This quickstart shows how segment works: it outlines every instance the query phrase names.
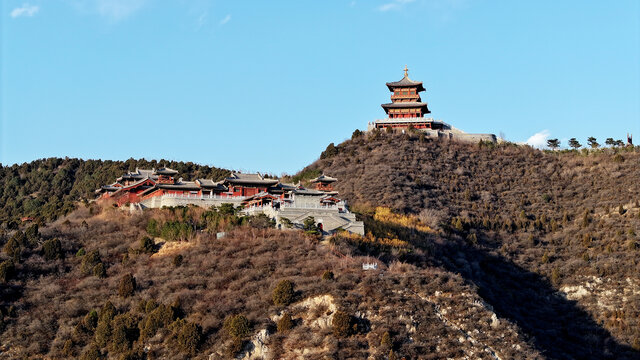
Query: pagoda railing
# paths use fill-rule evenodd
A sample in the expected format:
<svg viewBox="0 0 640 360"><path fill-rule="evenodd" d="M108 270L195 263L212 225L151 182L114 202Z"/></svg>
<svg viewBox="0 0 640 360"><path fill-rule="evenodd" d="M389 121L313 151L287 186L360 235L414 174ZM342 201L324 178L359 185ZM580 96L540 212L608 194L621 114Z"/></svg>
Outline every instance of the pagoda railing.
<svg viewBox="0 0 640 360"><path fill-rule="evenodd" d="M247 198L246 196L219 195L215 195L211 194L212 195L189 194L173 194L169 193L161 195L166 198L190 199L200 199L207 200L205 199L222 200L228 199L231 200L243 200Z"/></svg>
<svg viewBox="0 0 640 360"><path fill-rule="evenodd" d="M415 122L424 122L443 123L442 121L438 120L434 120L433 118L421 117L412 117L410 118L393 118L377 119L373 122L380 123L392 122L394 123Z"/></svg>
<svg viewBox="0 0 640 360"><path fill-rule="evenodd" d="M246 207L245 210L250 211L259 211L267 209L271 210L272 209L276 210L281 209L307 209L311 210L315 209L322 210L338 210L346 214L348 211L344 202L338 202L340 203L330 205L314 204L294 204L296 203L288 204L282 203L278 206L274 206L270 204L264 205L254 205Z"/></svg>

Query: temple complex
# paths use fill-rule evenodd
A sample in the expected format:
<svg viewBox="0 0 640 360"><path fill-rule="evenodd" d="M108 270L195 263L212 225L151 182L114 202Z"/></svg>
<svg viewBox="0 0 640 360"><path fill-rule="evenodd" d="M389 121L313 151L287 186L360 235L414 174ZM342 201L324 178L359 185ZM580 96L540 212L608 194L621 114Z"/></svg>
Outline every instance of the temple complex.
<svg viewBox="0 0 640 360"><path fill-rule="evenodd" d="M348 209L345 202L338 197L338 192L333 190L333 184L339 180L323 174L309 182L314 186L308 189L299 184L291 184L281 183L278 179L268 178L258 173L250 174L234 172L224 179L218 182L208 179L197 179L193 181L187 181L177 177L178 171L167 168L146 170L140 169L125 174L112 183L95 190L99 200L112 201L116 207L137 209L195 205L203 207L219 206L226 203L242 208L244 213L250 215L261 213L273 218L278 226L282 226L281 220L285 218L296 227L301 227L306 217L313 216L327 234L339 228L359 234L364 234L364 226Z"/></svg>
<svg viewBox="0 0 640 360"><path fill-rule="evenodd" d="M455 139L465 141L487 141L496 142L496 137L492 134L468 134L442 121L424 116L431 113L426 102L422 100L420 93L426 91L422 82L410 79L408 75L408 69L405 65L404 72L404 76L401 80L393 82L387 82L386 85L391 93L391 103L386 103L381 105L387 115L387 118L373 121L368 124L368 130L379 129L387 129L403 131L413 129L420 131L431 137Z"/></svg>

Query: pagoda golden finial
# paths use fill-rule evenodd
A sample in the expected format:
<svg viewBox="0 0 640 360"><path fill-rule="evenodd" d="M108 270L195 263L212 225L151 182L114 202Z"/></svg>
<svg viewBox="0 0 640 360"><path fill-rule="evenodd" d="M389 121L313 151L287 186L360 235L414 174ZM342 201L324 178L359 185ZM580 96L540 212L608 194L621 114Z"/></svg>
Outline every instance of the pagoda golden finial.
<svg viewBox="0 0 640 360"><path fill-rule="evenodd" d="M407 77L408 77L408 69L407 65L405 65L404 72L404 76Z"/></svg>

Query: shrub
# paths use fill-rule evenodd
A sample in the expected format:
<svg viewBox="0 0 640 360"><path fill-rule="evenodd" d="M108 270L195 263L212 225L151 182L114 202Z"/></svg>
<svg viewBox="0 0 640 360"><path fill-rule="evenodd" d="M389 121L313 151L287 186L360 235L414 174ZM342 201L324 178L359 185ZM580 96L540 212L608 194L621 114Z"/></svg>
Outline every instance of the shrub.
<svg viewBox="0 0 640 360"><path fill-rule="evenodd" d="M106 269L103 263L100 263L95 266L94 267L92 270L93 275L99 278L104 278L107 276L106 271Z"/></svg>
<svg viewBox="0 0 640 360"><path fill-rule="evenodd" d="M6 283L7 282L15 276L15 269L14 262L11 260L6 260L1 263L0 264L0 282Z"/></svg>
<svg viewBox="0 0 640 360"><path fill-rule="evenodd" d="M136 281L132 274L130 273L125 275L121 278L121 279L119 283L118 292L119 296L124 297L128 297L133 295L136 288Z"/></svg>
<svg viewBox="0 0 640 360"><path fill-rule="evenodd" d="M326 159L334 156L338 154L339 151L338 150L334 143L330 143L325 150L325 151L322 152L320 158L322 159Z"/></svg>
<svg viewBox="0 0 640 360"><path fill-rule="evenodd" d="M552 270L551 279L551 281L554 285L558 286L560 281L560 273L557 267Z"/></svg>
<svg viewBox="0 0 640 360"><path fill-rule="evenodd" d="M260 214L252 216L249 217L248 222L250 226L255 228L262 229L266 229L275 227L276 220L269 218L266 214L260 213Z"/></svg>
<svg viewBox="0 0 640 360"><path fill-rule="evenodd" d="M183 261L183 255L179 254L175 256L174 255L173 262L174 267L178 267L182 265Z"/></svg>
<svg viewBox="0 0 640 360"><path fill-rule="evenodd" d="M133 342L139 338L139 331L136 320L129 312L124 314L118 315L112 320L112 330L111 339L109 345L109 350L114 352L121 353L131 349Z"/></svg>
<svg viewBox="0 0 640 360"><path fill-rule="evenodd" d="M353 332L353 320L352 316L342 311L337 311L334 315L332 321L332 332L334 336L341 337L346 337L350 336Z"/></svg>
<svg viewBox="0 0 640 360"><path fill-rule="evenodd" d="M110 321L114 318L117 313L117 311L114 305L109 301L107 301L103 306L100 311L99 316L99 320L102 321Z"/></svg>
<svg viewBox="0 0 640 360"><path fill-rule="evenodd" d="M475 233L472 233L467 236L467 240L470 244L477 245L478 241L477 236Z"/></svg>
<svg viewBox="0 0 640 360"><path fill-rule="evenodd" d="M277 331L280 332L284 332L293 328L294 323L293 322L291 315L287 312L286 311L278 321L277 324Z"/></svg>
<svg viewBox="0 0 640 360"><path fill-rule="evenodd" d="M334 278L334 273L331 271L327 270L323 273L322 278L322 279L327 281L335 279Z"/></svg>
<svg viewBox="0 0 640 360"><path fill-rule="evenodd" d="M93 310L91 310L83 319L82 323L85 328L90 331L94 331L96 329L98 322L98 315L97 311Z"/></svg>
<svg viewBox="0 0 640 360"><path fill-rule="evenodd" d="M55 238L56 239L51 239L44 242L42 251L45 259L50 260L62 259L63 257L62 245L59 239Z"/></svg>
<svg viewBox="0 0 640 360"><path fill-rule="evenodd" d="M1 263L0 264L0 282L6 282L10 280L15 276L16 268L14 264L13 265L13 260L6 260Z"/></svg>
<svg viewBox="0 0 640 360"><path fill-rule="evenodd" d="M363 132L358 129L356 129L352 134L352 135L351 139L354 140L359 138L363 136Z"/></svg>
<svg viewBox="0 0 640 360"><path fill-rule="evenodd" d="M226 355L230 358L236 358L236 356L243 348L244 343L243 339L239 338L233 338L231 342L227 348L225 350Z"/></svg>
<svg viewBox="0 0 640 360"><path fill-rule="evenodd" d="M293 302L295 293L294 292L294 284L289 280L281 280L276 286L272 294L272 298L275 305L282 305L286 306Z"/></svg>
<svg viewBox="0 0 640 360"><path fill-rule="evenodd" d="M80 248L76 253L75 257L81 257L85 255L86 253L85 249L84 248Z"/></svg>
<svg viewBox="0 0 640 360"><path fill-rule="evenodd" d="M392 346L392 342L391 337L388 331L387 331L383 334L380 345L381 347L390 349Z"/></svg>
<svg viewBox="0 0 640 360"><path fill-rule="evenodd" d="M144 253L151 254L157 252L156 246L154 240L149 237L145 237L140 240L140 245L139 250Z"/></svg>
<svg viewBox="0 0 640 360"><path fill-rule="evenodd" d="M95 331L95 342L98 346L103 347L107 346L111 337L112 330L111 325L111 320L104 320L100 319Z"/></svg>
<svg viewBox="0 0 640 360"><path fill-rule="evenodd" d="M83 274L87 275L93 272L93 268L98 264L101 263L100 253L96 250L92 250L92 251L86 254L83 258L81 264L81 270Z"/></svg>
<svg viewBox="0 0 640 360"><path fill-rule="evenodd" d="M390 350L388 356L388 360L398 360L397 354L396 356L393 350Z"/></svg>
<svg viewBox="0 0 640 360"><path fill-rule="evenodd" d="M149 235L153 237L157 237L160 235L158 229L158 224L157 220L153 219L150 219L147 224L146 230Z"/></svg>
<svg viewBox="0 0 640 360"><path fill-rule="evenodd" d="M95 332L95 341L98 346L103 347L107 346L111 337L112 331L111 322L114 318L117 312L113 304L108 300L103 306L99 314L98 321Z"/></svg>
<svg viewBox="0 0 640 360"><path fill-rule="evenodd" d="M315 221L315 218L311 216L308 217L303 220L303 228L304 230L307 234L316 235L320 234L320 230Z"/></svg>
<svg viewBox="0 0 640 360"><path fill-rule="evenodd" d="M250 331L250 324L248 319L244 315L240 315L230 316L225 319L223 327L231 337L236 338L243 338L249 335Z"/></svg>
<svg viewBox="0 0 640 360"><path fill-rule="evenodd" d="M74 345L72 340L71 339L67 339L64 343L63 347L61 351L64 356L68 358L74 357L73 356L73 349Z"/></svg>
<svg viewBox="0 0 640 360"><path fill-rule="evenodd" d="M21 247L17 240L13 237L4 245L3 250L9 257L13 258L16 262L19 261L21 254Z"/></svg>
<svg viewBox="0 0 640 360"><path fill-rule="evenodd" d="M293 228L293 223L290 219L282 217L280 219L281 224L286 228L291 229L289 228Z"/></svg>
<svg viewBox="0 0 640 360"><path fill-rule="evenodd" d="M176 317L176 315L172 307L162 304L153 310L149 312L147 316L142 320L141 325L141 338L145 339L150 338L155 335L158 330L164 327L168 327L171 323ZM149 303L147 303L147 308L149 307Z"/></svg>
<svg viewBox="0 0 640 360"><path fill-rule="evenodd" d="M36 246L40 238L38 224L34 224L30 226L25 230L25 236L29 245L29 246L34 247Z"/></svg>
<svg viewBox="0 0 640 360"><path fill-rule="evenodd" d="M460 218L456 218L452 223L453 226L456 231L462 232L464 229L464 227Z"/></svg>
<svg viewBox="0 0 640 360"><path fill-rule="evenodd" d="M150 313L154 310L158 308L158 306L159 306L155 300L151 299L147 301L141 300L140 305L141 303L141 310L145 313L149 314Z"/></svg>
<svg viewBox="0 0 640 360"><path fill-rule="evenodd" d="M621 215L623 215L625 212L625 210L623 206L621 204L618 209L618 213Z"/></svg>
<svg viewBox="0 0 640 360"><path fill-rule="evenodd" d="M97 360L102 358L102 355L99 347L95 344L91 344L87 349L82 355L80 358L82 360Z"/></svg>
<svg viewBox="0 0 640 360"><path fill-rule="evenodd" d="M202 332L201 328L198 324L192 323L181 319L174 322L174 335L176 339L179 350L184 353L191 355L195 355L202 338Z"/></svg>
<svg viewBox="0 0 640 360"><path fill-rule="evenodd" d="M544 265L545 264L549 262L549 257L548 253L545 252L542 257L541 261Z"/></svg>

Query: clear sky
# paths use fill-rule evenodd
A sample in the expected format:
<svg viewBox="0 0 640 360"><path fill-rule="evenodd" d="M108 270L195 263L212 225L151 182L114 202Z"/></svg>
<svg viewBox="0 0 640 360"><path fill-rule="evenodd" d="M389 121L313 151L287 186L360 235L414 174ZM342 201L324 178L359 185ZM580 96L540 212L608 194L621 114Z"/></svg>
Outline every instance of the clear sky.
<svg viewBox="0 0 640 360"><path fill-rule="evenodd" d="M1 130L0 161L6 165L51 156L111 159L143 158L182 160L247 171L295 172L316 159L330 142L340 143L368 122L386 116L379 104L390 101L385 82L400 80L406 63L411 79L423 81L428 92L422 94L434 116L467 132L503 133L508 140L522 142L534 139L577 137L584 145L587 137L623 139L631 131L640 144L640 0L593 1L431 0L216 1L182 0L2 0L1 16L0 101Z"/></svg>

